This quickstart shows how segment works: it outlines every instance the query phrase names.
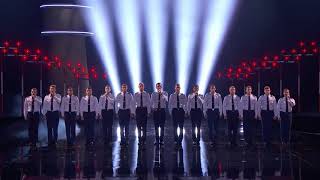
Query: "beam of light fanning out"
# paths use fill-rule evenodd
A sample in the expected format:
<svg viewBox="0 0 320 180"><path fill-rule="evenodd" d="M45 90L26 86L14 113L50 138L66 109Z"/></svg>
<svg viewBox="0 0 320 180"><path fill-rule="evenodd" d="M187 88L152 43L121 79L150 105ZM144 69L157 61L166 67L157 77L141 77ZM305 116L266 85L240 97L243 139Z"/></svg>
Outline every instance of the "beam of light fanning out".
<svg viewBox="0 0 320 180"><path fill-rule="evenodd" d="M133 0L115 0L114 3L115 13L116 17L116 21L120 34L125 51L126 55L126 63L129 70L129 75L134 92L138 91L138 85L141 80L142 73L141 68L141 33L140 10L140 5L139 1Z"/></svg>
<svg viewBox="0 0 320 180"><path fill-rule="evenodd" d="M111 84L112 89L115 93L120 92L120 84L118 76L118 72L116 62L114 51L111 25L109 16L107 8L104 0L81 0L82 3L90 6L92 9L84 11L85 19L89 27L91 32L96 33L93 37L101 59L102 59L105 69L106 69L108 78Z"/></svg>
<svg viewBox="0 0 320 180"><path fill-rule="evenodd" d="M199 4L200 4L198 0L189 0L187 4L184 0L175 0L175 33L177 50L177 77L178 83L180 83L182 92L186 94L190 72L190 66L192 62L193 51L195 46L195 41L197 32L199 25L199 21L200 13Z"/></svg>
<svg viewBox="0 0 320 180"><path fill-rule="evenodd" d="M198 67L198 71L197 84L198 82L200 92L203 93L205 92L208 84L211 77L213 68L216 63L219 52L225 36L228 29L228 26L232 18L235 9L237 5L237 0L218 0L214 1L210 1L208 9L208 16L206 20L202 42L203 42L202 47L202 52L200 56L200 63Z"/></svg>
<svg viewBox="0 0 320 180"><path fill-rule="evenodd" d="M152 74L153 84L159 82L163 83L164 77L165 53L165 49L167 37L167 29L168 31L167 24L168 26L167 19L167 0L145 0L143 5L144 7L144 16L146 23L146 28L147 34L148 44L150 51L150 62Z"/></svg>

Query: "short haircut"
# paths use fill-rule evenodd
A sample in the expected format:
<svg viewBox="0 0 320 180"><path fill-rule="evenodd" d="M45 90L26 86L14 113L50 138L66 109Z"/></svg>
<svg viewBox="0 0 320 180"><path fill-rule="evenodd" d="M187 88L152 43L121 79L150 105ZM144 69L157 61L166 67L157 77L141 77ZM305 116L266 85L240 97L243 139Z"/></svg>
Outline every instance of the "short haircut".
<svg viewBox="0 0 320 180"><path fill-rule="evenodd" d="M284 88L283 91L291 91L287 88Z"/></svg>
<svg viewBox="0 0 320 180"><path fill-rule="evenodd" d="M159 82L155 84L157 85L155 86L161 85L161 83Z"/></svg>
<svg viewBox="0 0 320 180"><path fill-rule="evenodd" d="M53 84L48 87L50 88L56 88L56 85Z"/></svg>
<svg viewBox="0 0 320 180"><path fill-rule="evenodd" d="M126 86L128 85L124 83L120 86Z"/></svg>
<svg viewBox="0 0 320 180"><path fill-rule="evenodd" d="M228 89L235 88L235 87L236 86L232 85L228 87L230 88Z"/></svg>
<svg viewBox="0 0 320 180"><path fill-rule="evenodd" d="M251 88L252 90L252 86L251 85L247 85L246 88Z"/></svg>
<svg viewBox="0 0 320 180"><path fill-rule="evenodd" d="M89 86L85 89L88 90L90 90L88 89L92 90L91 86Z"/></svg>
<svg viewBox="0 0 320 180"><path fill-rule="evenodd" d="M210 84L210 88L213 87L215 87L215 84Z"/></svg>
<svg viewBox="0 0 320 180"><path fill-rule="evenodd" d="M68 91L69 89L73 90L73 87L72 86L68 86L67 89Z"/></svg>
<svg viewBox="0 0 320 180"><path fill-rule="evenodd" d="M270 86L265 86L264 89L271 89Z"/></svg>

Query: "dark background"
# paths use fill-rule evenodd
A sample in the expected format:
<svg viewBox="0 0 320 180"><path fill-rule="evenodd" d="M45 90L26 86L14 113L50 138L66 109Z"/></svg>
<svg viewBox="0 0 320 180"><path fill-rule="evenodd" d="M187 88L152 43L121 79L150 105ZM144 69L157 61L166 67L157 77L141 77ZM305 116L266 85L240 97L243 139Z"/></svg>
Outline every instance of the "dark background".
<svg viewBox="0 0 320 180"><path fill-rule="evenodd" d="M277 53L284 48L296 47L298 41L302 40L306 41L319 40L320 24L320 1L316 0L300 1L302 0L259 0L240 0L239 4L219 55L218 61L215 68L215 72L223 70L231 64L237 64L243 59L261 58L265 55L271 55ZM40 35L41 30L45 29L43 17L43 11L38 7L42 4L57 2L77 3L77 1L53 0L48 1L34 0L27 1L23 0L12 0L8 1L0 1L1 12L0 41L9 40L21 40L27 46L33 48L42 47L48 52L47 39ZM303 60L301 65L302 69L301 85L302 89L302 111L307 112L317 112L318 72L317 57L311 57ZM6 113L11 114L18 113L12 110L20 107L21 99L19 96L20 88L18 63L10 61L5 63L5 79ZM173 90L175 79L175 62L174 41L168 41L165 86L165 90L171 93ZM292 91L292 95L295 99L297 95L297 87L296 83L297 75L297 68L295 63L284 67L284 87L289 87ZM278 71L273 71L267 71L262 73L263 82L262 87L267 84L272 86L274 94L279 97ZM97 68L102 66L99 57L91 39L87 37L87 49L88 67L95 65ZM37 77L37 68L31 65L27 69L29 75L25 85L26 89L24 94L28 95L30 87L37 86L38 81L31 80ZM118 65L123 65L120 72L127 72L124 65L123 52L117 37L116 29L114 33L117 55ZM221 94L225 95L231 82L226 80L220 80L216 81L213 73L211 81L216 83ZM144 80L148 91L152 90L150 67L143 67L145 71ZM102 88L106 82L99 80L91 83L94 88L94 92L97 96L102 92ZM149 57L147 48L148 44L144 44L143 61L147 62ZM120 78L121 82L125 82L129 84L128 75L124 74ZM243 82L234 82L240 91L239 94L242 94ZM173 33L172 28L169 24L169 38L172 39ZM196 77L192 76L189 84L195 84ZM254 79L247 81L257 89ZM195 56L195 61L197 58L197 52L194 52ZM12 101L14 97L18 100ZM194 74L194 70L190 73Z"/></svg>

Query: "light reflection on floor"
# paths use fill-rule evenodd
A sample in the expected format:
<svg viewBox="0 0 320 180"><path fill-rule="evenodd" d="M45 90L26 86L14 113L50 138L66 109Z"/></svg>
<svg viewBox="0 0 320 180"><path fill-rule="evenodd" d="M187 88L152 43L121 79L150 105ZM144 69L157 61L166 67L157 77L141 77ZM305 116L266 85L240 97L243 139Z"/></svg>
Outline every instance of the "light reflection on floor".
<svg viewBox="0 0 320 180"><path fill-rule="evenodd" d="M204 176L208 178L233 179L260 179L266 177L274 177L286 179L291 177L302 176L306 177L306 172L314 172L312 167L305 160L298 156L289 149L283 149L276 145L270 149L264 149L259 146L255 149L247 149L242 146L242 138L238 138L240 146L234 149L225 148L225 130L223 126L219 131L218 144L216 148L210 148L208 141L206 123L203 123L200 132L201 141L199 146L192 145L191 126L190 122L186 121L183 131L184 136L182 144L182 147L175 147L173 141L173 130L171 122L167 122L165 129L165 145L161 147L153 145L154 139L154 134L153 123L148 123L147 134L147 140L145 148L138 146L137 131L134 123L130 124L130 135L128 147L120 146L120 132L117 123L113 124L115 128L112 145L108 146L104 146L99 135L96 135L97 141L95 148L86 149L84 146L84 138L80 126L78 126L77 133L77 146L73 149L67 149L65 145L65 139L62 134L64 130L64 122L60 120L59 131L59 141L57 149L47 149L45 146L35 151L31 151L29 147L19 143L11 149L0 153L0 157L2 157L2 179L9 176L29 177L30 176L46 176L58 178L76 178L81 179L93 178L97 179L109 177L115 177L147 179L183 179L183 177L194 178ZM16 138L23 138L26 130L14 131L13 129L12 133L16 134ZM41 135L45 136L45 128L42 124L40 127ZM238 133L242 135L240 128ZM45 141L43 136L40 140ZM101 125L97 123L97 128Z"/></svg>

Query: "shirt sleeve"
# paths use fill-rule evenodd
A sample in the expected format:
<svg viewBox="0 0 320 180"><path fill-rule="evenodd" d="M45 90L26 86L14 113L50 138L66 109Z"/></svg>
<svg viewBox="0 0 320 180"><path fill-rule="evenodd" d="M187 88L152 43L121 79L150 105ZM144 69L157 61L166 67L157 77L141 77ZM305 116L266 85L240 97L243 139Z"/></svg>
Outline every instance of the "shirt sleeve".
<svg viewBox="0 0 320 180"><path fill-rule="evenodd" d="M203 113L206 114L207 110L208 99L208 95L207 93L204 97L203 108Z"/></svg>
<svg viewBox="0 0 320 180"><path fill-rule="evenodd" d="M261 117L261 106L262 96L260 96L257 102L256 113L257 111L257 116Z"/></svg>
<svg viewBox="0 0 320 180"><path fill-rule="evenodd" d="M27 111L28 106L27 103L27 98L25 98L24 103L24 115L25 121L27 118L28 109Z"/></svg>
<svg viewBox="0 0 320 180"><path fill-rule="evenodd" d="M75 100L76 98L76 103L75 107L76 105L76 111L78 117L80 114L80 112L79 107L80 109L79 104L79 98L76 96Z"/></svg>
<svg viewBox="0 0 320 180"><path fill-rule="evenodd" d="M65 98L64 96L62 99L60 108L61 116L64 117L64 110L65 102L64 104Z"/></svg>
<svg viewBox="0 0 320 180"><path fill-rule="evenodd" d="M218 99L219 107L219 111L221 117L223 113L223 111L222 98L220 94L219 95Z"/></svg>
<svg viewBox="0 0 320 180"><path fill-rule="evenodd" d="M281 98L280 98L277 103L276 110L276 114L275 115L276 117L280 117L280 110L281 102Z"/></svg>
<svg viewBox="0 0 320 180"><path fill-rule="evenodd" d="M119 102L119 95L121 94L118 94L115 99L115 111L117 115L119 110L118 104Z"/></svg>
<svg viewBox="0 0 320 180"><path fill-rule="evenodd" d="M289 102L292 108L293 107L297 104L296 103L295 100L292 98L291 97Z"/></svg>
<svg viewBox="0 0 320 180"><path fill-rule="evenodd" d="M173 98L173 94L171 94L169 98L168 106L169 110L169 113L171 116L172 112L172 108L173 110L172 104Z"/></svg>
<svg viewBox="0 0 320 180"><path fill-rule="evenodd" d="M165 92L162 94L166 102L168 102L168 94L169 93Z"/></svg>
<svg viewBox="0 0 320 180"><path fill-rule="evenodd" d="M223 114L225 118L226 116L226 105L227 101L226 103L227 99L227 97L228 96L224 97L223 104Z"/></svg>
<svg viewBox="0 0 320 180"><path fill-rule="evenodd" d="M102 106L103 108L102 102L102 98L103 100L102 94L99 98L98 107L99 107L99 111L98 111L101 116L102 110ZM107 98L107 97L106 96L106 98Z"/></svg>
<svg viewBox="0 0 320 180"><path fill-rule="evenodd" d="M61 95L60 94L56 94L56 96L54 96L54 97L59 104L60 104L62 99L61 100Z"/></svg>
<svg viewBox="0 0 320 180"><path fill-rule="evenodd" d="M97 97L94 97L95 101L95 109L96 113L95 113L97 117L100 113L99 111L100 111L98 100Z"/></svg>
<svg viewBox="0 0 320 180"><path fill-rule="evenodd" d="M130 95L130 104L131 114L135 114L135 110L136 106L135 105L135 101L132 94L128 94Z"/></svg>
<svg viewBox="0 0 320 180"><path fill-rule="evenodd" d="M239 109L239 113L240 117L243 117L243 112L244 106L243 108L244 104L243 106L243 100L244 96L243 95L240 99L239 106L238 105Z"/></svg>
<svg viewBox="0 0 320 180"><path fill-rule="evenodd" d="M255 110L254 108L255 112L255 119L258 115L258 108L257 110L258 106L258 102L257 97L254 98L255 102Z"/></svg>
<svg viewBox="0 0 320 180"><path fill-rule="evenodd" d="M81 117L83 117L84 105L84 98L82 97L80 101L80 113Z"/></svg>
<svg viewBox="0 0 320 180"><path fill-rule="evenodd" d="M47 111L47 107L46 98L48 96L45 96L43 101L42 114L45 115L46 115Z"/></svg>
<svg viewBox="0 0 320 180"><path fill-rule="evenodd" d="M191 97L192 99L191 95L188 95L187 104L187 110L188 114L190 114L191 108Z"/></svg>
<svg viewBox="0 0 320 180"><path fill-rule="evenodd" d="M275 97L274 98L275 102L274 100L275 103L273 103L274 111L275 116L274 114L275 117L277 113L277 101Z"/></svg>

